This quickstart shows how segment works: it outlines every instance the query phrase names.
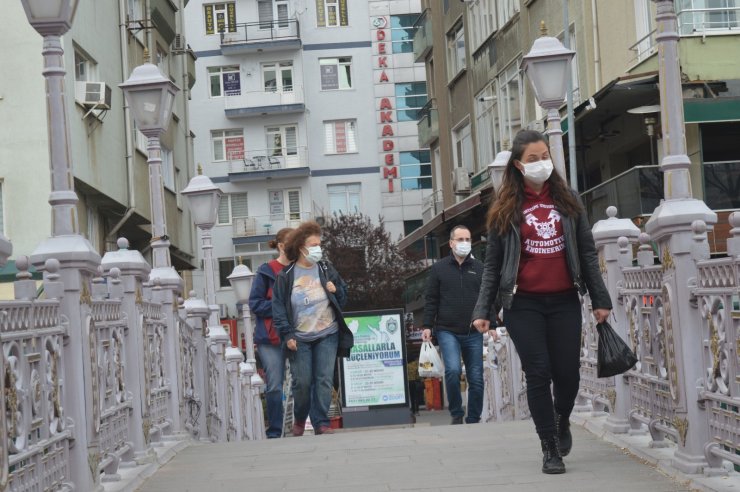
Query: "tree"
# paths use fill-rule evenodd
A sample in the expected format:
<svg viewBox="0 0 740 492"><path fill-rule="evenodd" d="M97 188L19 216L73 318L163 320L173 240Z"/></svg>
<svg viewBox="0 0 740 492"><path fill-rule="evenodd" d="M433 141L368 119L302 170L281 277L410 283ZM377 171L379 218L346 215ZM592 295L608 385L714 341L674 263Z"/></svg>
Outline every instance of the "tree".
<svg viewBox="0 0 740 492"><path fill-rule="evenodd" d="M348 285L348 300L345 310L350 311L400 308L404 307L403 294L406 278L422 268L419 258L410 253L400 250L387 231L381 218L378 225L374 225L368 216L360 214L332 216L322 228L324 236L322 244L328 258Z"/></svg>

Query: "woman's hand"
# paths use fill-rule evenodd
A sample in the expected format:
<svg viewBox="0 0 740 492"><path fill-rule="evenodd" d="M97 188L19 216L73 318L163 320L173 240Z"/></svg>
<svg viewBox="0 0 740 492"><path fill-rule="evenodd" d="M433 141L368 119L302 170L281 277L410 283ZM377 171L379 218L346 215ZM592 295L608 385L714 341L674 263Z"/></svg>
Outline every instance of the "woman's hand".
<svg viewBox="0 0 740 492"><path fill-rule="evenodd" d="M474 328L476 328L477 331L481 333L485 333L489 331L490 329L490 322L489 320L479 319L475 319L472 324Z"/></svg>
<svg viewBox="0 0 740 492"><path fill-rule="evenodd" d="M598 308L593 310L593 314L598 324L605 322L608 318L612 310L608 309Z"/></svg>
<svg viewBox="0 0 740 492"><path fill-rule="evenodd" d="M336 288L332 281L328 281L326 284L326 289L331 293L336 293Z"/></svg>
<svg viewBox="0 0 740 492"><path fill-rule="evenodd" d="M295 339L290 339L286 342L286 346L289 350L293 351L297 351L297 343Z"/></svg>

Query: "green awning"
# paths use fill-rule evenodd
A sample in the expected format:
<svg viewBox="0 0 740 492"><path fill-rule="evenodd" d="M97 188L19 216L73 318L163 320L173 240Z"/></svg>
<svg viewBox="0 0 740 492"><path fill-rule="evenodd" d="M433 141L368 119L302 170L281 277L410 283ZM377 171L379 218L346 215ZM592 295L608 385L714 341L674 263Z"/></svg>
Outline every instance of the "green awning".
<svg viewBox="0 0 740 492"><path fill-rule="evenodd" d="M0 282L12 282L16 280L16 275L18 272L14 260L8 260L7 264L2 268L0 268ZM42 273L37 271L32 265L29 270L32 275L32 279L37 280L42 280L43 278Z"/></svg>
<svg viewBox="0 0 740 492"><path fill-rule="evenodd" d="M740 98L717 98L713 99L688 99L684 100L684 117L686 123L699 123L712 122L735 121L740 120Z"/></svg>

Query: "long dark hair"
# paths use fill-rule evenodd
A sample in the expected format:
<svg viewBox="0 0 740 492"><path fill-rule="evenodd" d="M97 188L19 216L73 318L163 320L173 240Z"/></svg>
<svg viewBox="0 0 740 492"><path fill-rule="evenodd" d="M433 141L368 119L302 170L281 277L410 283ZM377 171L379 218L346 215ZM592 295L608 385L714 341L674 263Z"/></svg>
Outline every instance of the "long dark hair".
<svg viewBox="0 0 740 492"><path fill-rule="evenodd" d="M520 160L527 146L532 143L543 142L547 144L545 136L539 132L532 130L522 130L515 135L511 150L511 155L506 166L502 182L497 198L490 206L486 216L488 229L495 229L498 234L504 234L512 224L520 224L522 219L522 205L524 201L524 191L525 185L522 173L515 167L514 160ZM568 216L574 216L582 211L582 207L559 172L553 171L547 181L554 204L559 211Z"/></svg>

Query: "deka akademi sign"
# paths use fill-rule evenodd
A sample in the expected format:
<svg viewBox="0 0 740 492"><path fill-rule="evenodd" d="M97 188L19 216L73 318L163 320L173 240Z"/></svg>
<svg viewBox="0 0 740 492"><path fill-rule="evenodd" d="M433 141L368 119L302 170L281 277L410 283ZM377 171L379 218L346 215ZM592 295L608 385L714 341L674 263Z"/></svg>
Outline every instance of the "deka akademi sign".
<svg viewBox="0 0 740 492"><path fill-rule="evenodd" d="M394 126L395 96L381 97L377 104L378 119L380 126L380 136L383 153L381 166L382 180L387 181L388 185L387 192L394 193L394 179L399 179L395 151L396 143ZM387 17L381 16L372 18L373 32L373 42L377 55L373 57L374 69L377 78L375 85L392 84L388 76L389 62L388 45L390 34Z"/></svg>

